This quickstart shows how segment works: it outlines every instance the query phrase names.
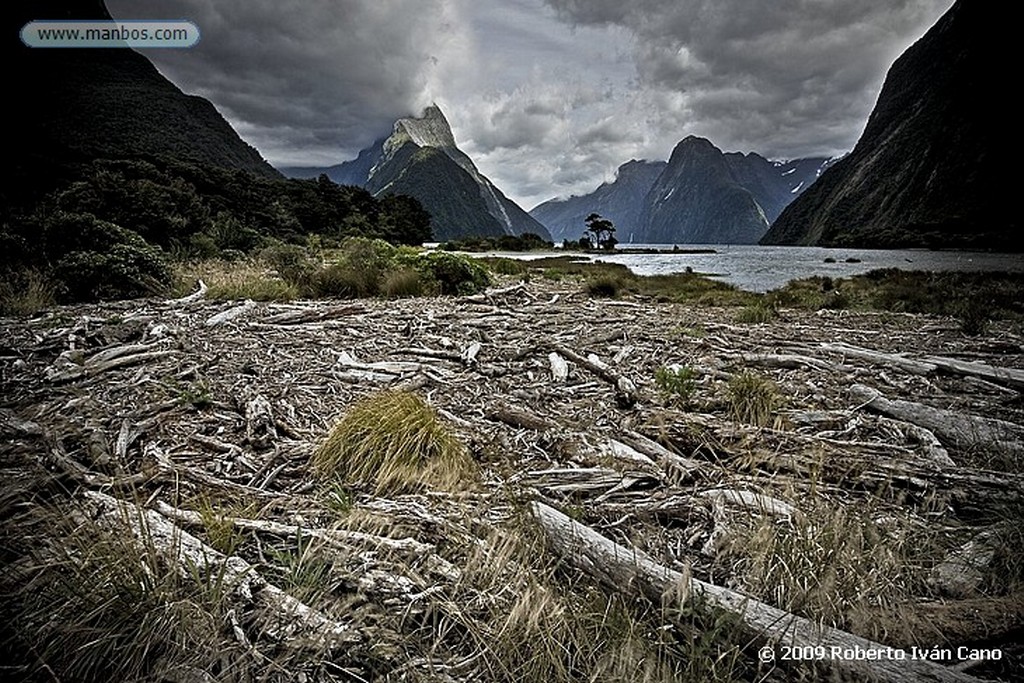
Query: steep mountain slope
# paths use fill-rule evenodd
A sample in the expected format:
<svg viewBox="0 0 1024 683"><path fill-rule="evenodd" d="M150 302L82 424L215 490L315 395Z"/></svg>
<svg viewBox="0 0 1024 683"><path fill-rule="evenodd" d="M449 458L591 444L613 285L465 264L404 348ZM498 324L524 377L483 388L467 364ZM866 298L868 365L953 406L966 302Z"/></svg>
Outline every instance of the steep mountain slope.
<svg viewBox="0 0 1024 683"><path fill-rule="evenodd" d="M1009 123L1009 112L1003 91L988 77L1003 72L1007 63L1012 24L986 3L958 0L939 21L892 65L863 134L852 153L824 173L818 182L785 210L762 240L762 244L852 245L870 247L923 246L966 246L1022 250L1024 245L1010 180L1013 174L995 164L1002 160L1013 163L1021 146Z"/></svg>
<svg viewBox="0 0 1024 683"><path fill-rule="evenodd" d="M22 25L32 19L110 19L103 0L45 0L31 3L20 3L8 9L7 58L18 67L11 70L19 106L9 108L15 119L15 164L30 168L57 168L98 158L128 158L162 156L220 167L248 171L267 177L281 177L254 148L244 142L207 99L187 95L157 71L144 55L129 49L45 49L24 47L17 36Z"/></svg>
<svg viewBox="0 0 1024 683"><path fill-rule="evenodd" d="M814 182L831 162L828 158L818 157L784 161L771 161L755 153L726 153L725 158L736 182L750 192L764 212L769 222L773 222L780 214L782 210Z"/></svg>
<svg viewBox="0 0 1024 683"><path fill-rule="evenodd" d="M724 154L707 139L689 136L676 145L667 165L648 193L639 222L636 241L656 243L705 243L738 244L756 243L768 228L769 224L764 212L750 192L739 184Z"/></svg>
<svg viewBox="0 0 1024 683"><path fill-rule="evenodd" d="M282 172L292 177L309 177L323 173L336 182L363 186L375 194L408 194L418 199L434 218L433 228L435 239L442 240L474 235L487 236L534 233L545 239L551 238L547 230L501 192L490 180L480 173L471 159L457 147L451 128L440 109L433 105L425 109L421 117L402 118L397 121L390 136L361 152L356 159L328 168L283 168Z"/></svg>
<svg viewBox="0 0 1024 683"><path fill-rule="evenodd" d="M581 234L586 216L595 211L614 222L621 242L658 241L672 243L689 242L697 237L704 242L755 241L767 226L751 208L742 190L747 192L761 209L769 223L797 196L814 181L830 161L823 157L774 162L754 153L722 153L709 142L698 137L681 146L671 169L667 162L630 161L619 168L614 182L603 184L590 194L545 202L529 212L548 228L556 239L577 239ZM658 192L650 192L657 182ZM715 206L721 200L727 204Z"/></svg>
<svg viewBox="0 0 1024 683"><path fill-rule="evenodd" d="M612 221L616 226L618 239L623 242L636 241L631 239L638 226L638 220L643 210L643 202L649 190L665 167L667 162L656 162L632 160L618 167L614 182L603 184L594 191L586 195L550 200L533 208L529 213L547 228L556 241L579 239L586 228L585 217L595 212Z"/></svg>

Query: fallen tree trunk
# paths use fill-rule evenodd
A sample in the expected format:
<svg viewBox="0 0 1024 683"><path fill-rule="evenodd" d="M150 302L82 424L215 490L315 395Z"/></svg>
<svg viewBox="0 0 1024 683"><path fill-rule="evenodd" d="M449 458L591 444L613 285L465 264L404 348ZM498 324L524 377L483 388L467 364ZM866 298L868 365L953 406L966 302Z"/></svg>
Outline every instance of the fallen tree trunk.
<svg viewBox="0 0 1024 683"><path fill-rule="evenodd" d="M570 564L615 591L633 591L660 605L667 595L690 595L700 598L708 608L723 611L733 616L744 635L772 647L821 647L826 655L814 662L841 674L881 681L910 682L981 682L977 678L926 660L916 659L904 652L841 630L820 625L729 589L691 578L658 563L641 551L621 546L552 508L534 501L532 511L542 528L551 548ZM871 653L878 659L869 659L865 653Z"/></svg>
<svg viewBox="0 0 1024 683"><path fill-rule="evenodd" d="M634 383L628 378L620 374L608 365L594 358L587 358L558 343L552 345L553 350L563 357L587 369L594 374L613 385L616 390L616 399L619 404L625 407L632 407L637 401L637 389Z"/></svg>
<svg viewBox="0 0 1024 683"><path fill-rule="evenodd" d="M879 365L884 365L897 368L911 374L924 376L936 371L937 367L934 363L911 359L904 356L875 351L843 343L824 343L819 346L824 351L841 354L846 357L867 361Z"/></svg>
<svg viewBox="0 0 1024 683"><path fill-rule="evenodd" d="M161 514L95 491L85 491L84 496L90 511L90 518L111 531L122 534L126 529L134 535L137 542L166 558L183 577L192 577L198 571L223 580L240 602L252 604L263 623L263 633L287 646L311 647L321 651L358 643L363 640L361 634L351 626L341 623L310 607L264 579L251 564L236 556L228 557L208 546L194 536L182 530Z"/></svg>
<svg viewBox="0 0 1024 683"><path fill-rule="evenodd" d="M944 373L965 376L974 377L988 381L998 385L1014 389L1020 392L1024 392L1024 370L1013 368L991 366L984 363L963 361L950 358L934 356L927 356L923 360L936 366L937 370Z"/></svg>
<svg viewBox="0 0 1024 683"><path fill-rule="evenodd" d="M956 446L962 449L994 449L1016 457L1024 457L1024 427L1002 420L981 417L937 408L909 401L888 399L875 389L855 383L850 389L850 395L854 400L875 411L929 430L943 443Z"/></svg>

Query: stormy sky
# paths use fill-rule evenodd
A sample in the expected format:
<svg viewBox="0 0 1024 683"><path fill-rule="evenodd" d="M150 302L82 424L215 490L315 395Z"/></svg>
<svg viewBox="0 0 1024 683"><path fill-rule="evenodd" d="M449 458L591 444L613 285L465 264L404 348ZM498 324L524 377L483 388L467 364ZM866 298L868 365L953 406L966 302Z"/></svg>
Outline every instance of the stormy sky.
<svg viewBox="0 0 1024 683"><path fill-rule="evenodd" d="M584 193L613 177L616 166L632 158L664 159L685 135L705 136L725 151L755 151L772 158L841 154L851 149L862 130L890 63L937 20L953 0L106 0L114 18L188 19L200 26L202 41L193 49L144 51L163 73L186 91L209 98L242 136L275 165L327 165L346 160L390 130L393 121L436 101L448 117L459 145L503 191L527 209L550 197Z"/></svg>

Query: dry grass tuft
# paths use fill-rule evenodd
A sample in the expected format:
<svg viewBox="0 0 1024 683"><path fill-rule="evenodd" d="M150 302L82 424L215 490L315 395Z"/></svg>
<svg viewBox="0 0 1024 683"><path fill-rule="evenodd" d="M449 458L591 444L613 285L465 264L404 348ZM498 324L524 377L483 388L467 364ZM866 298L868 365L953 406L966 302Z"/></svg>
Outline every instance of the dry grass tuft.
<svg viewBox="0 0 1024 683"><path fill-rule="evenodd" d="M731 416L738 422L764 427L772 423L777 409L782 406L783 400L775 383L764 375L751 371L745 371L731 378L727 388Z"/></svg>
<svg viewBox="0 0 1024 683"><path fill-rule="evenodd" d="M367 398L352 406L313 456L313 466L322 479L352 485L369 484L378 495L418 491L428 487L452 491L464 489L477 478L477 468L463 445L440 420L432 407L416 394L400 391L386 391Z"/></svg>

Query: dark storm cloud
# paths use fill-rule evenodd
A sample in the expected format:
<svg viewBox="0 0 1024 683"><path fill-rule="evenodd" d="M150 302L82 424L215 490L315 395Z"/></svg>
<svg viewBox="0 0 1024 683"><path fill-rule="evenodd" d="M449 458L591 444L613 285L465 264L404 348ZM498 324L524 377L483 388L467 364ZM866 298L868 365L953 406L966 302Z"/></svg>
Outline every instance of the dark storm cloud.
<svg viewBox="0 0 1024 683"><path fill-rule="evenodd" d="M845 153L856 143L890 62L937 19L953 0L387 0L106 0L115 18L182 18L194 21L203 32L199 46L189 50L148 50L145 54L184 91L208 97L243 137L277 165L328 165L351 157L389 129L396 118L415 114L432 101L441 105L462 148L504 192L527 207L553 196L587 192L612 176L616 167L629 158L666 159L677 142L690 133L707 137L726 151L756 151L776 158Z"/></svg>
<svg viewBox="0 0 1024 683"><path fill-rule="evenodd" d="M353 154L388 129L397 117L409 115L428 103L434 84L442 78L453 53L466 49L469 38L458 15L458 3L447 0L411 0L384 2L369 0L305 0L301 3L263 0L133 0L107 0L112 13L117 18L189 18L199 26L203 37L195 49L179 51L151 51L147 53L163 72L187 91L211 98L236 127L272 161L296 163L335 162Z"/></svg>
<svg viewBox="0 0 1024 683"><path fill-rule="evenodd" d="M834 154L850 149L861 131L887 69L898 54L925 31L950 4L952 0L819 0L775 0L755 3L745 0L637 0L627 3L609 0L546 0L562 19L581 26L617 25L630 29L637 38L635 56L642 84L651 91L652 106L663 106L663 124L706 136L727 149L754 149L768 154L794 156L822 153Z"/></svg>

